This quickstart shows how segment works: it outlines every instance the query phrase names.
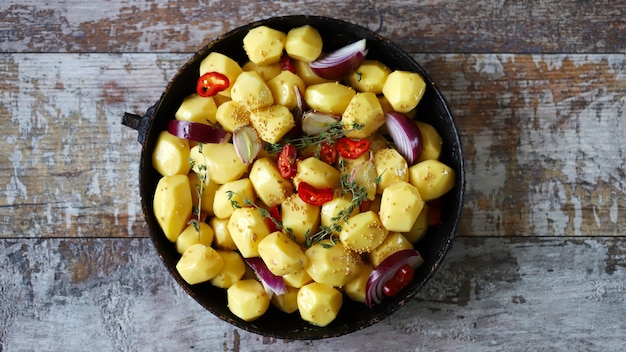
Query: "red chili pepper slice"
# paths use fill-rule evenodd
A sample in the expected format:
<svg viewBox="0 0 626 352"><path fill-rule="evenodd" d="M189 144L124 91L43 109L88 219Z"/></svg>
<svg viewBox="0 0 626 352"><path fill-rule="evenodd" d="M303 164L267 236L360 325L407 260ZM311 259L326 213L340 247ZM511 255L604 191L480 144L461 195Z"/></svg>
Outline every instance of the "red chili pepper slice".
<svg viewBox="0 0 626 352"><path fill-rule="evenodd" d="M333 199L334 195L334 190L331 188L326 188L318 189L303 181L301 181L298 186L297 192L299 196L305 203L310 204L316 206L320 206L329 201Z"/></svg>
<svg viewBox="0 0 626 352"><path fill-rule="evenodd" d="M280 175L284 178L291 179L296 175L297 171L297 150L294 145L289 144L285 144L281 150L278 155L277 165L279 170Z"/></svg>
<svg viewBox="0 0 626 352"><path fill-rule="evenodd" d="M371 205L373 204L373 200L368 199L364 199L361 203L359 207L360 212L364 212L370 210Z"/></svg>
<svg viewBox="0 0 626 352"><path fill-rule="evenodd" d="M350 159L355 159L357 158L369 150L370 146L369 140L365 139L354 139L343 137L337 141L337 149L339 153L343 158Z"/></svg>
<svg viewBox="0 0 626 352"><path fill-rule="evenodd" d="M333 164L336 162L337 158L337 148L335 144L331 142L325 141L321 143L320 148L320 159L325 162L329 164Z"/></svg>
<svg viewBox="0 0 626 352"><path fill-rule="evenodd" d="M382 289L384 294L389 297L393 296L405 287L407 286L409 282L413 279L414 275L414 270L409 264L405 264L400 267L393 277L388 281L384 283Z"/></svg>
<svg viewBox="0 0 626 352"><path fill-rule="evenodd" d="M295 74L296 73L295 68L295 67L291 58L290 58L286 53L281 56L279 63L282 71L283 70L289 71Z"/></svg>
<svg viewBox="0 0 626 352"><path fill-rule="evenodd" d="M270 230L270 232L273 232L280 231L280 228L277 226L276 222L280 222L282 218L280 210L279 205L275 205L269 209L269 211L270 217L264 219L266 224Z"/></svg>
<svg viewBox="0 0 626 352"><path fill-rule="evenodd" d="M213 96L222 91L228 88L230 84L229 80L227 76L221 73L215 71L206 73L199 77L197 82L196 89L197 94L203 97L209 97Z"/></svg>

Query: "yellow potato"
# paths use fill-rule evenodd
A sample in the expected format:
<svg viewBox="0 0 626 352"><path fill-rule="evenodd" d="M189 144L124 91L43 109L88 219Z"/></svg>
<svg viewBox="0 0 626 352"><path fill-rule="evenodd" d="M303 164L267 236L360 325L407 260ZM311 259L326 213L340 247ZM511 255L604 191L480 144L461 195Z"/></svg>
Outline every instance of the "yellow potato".
<svg viewBox="0 0 626 352"><path fill-rule="evenodd" d="M187 174L189 171L189 157L190 149L188 141L177 137L171 134L167 131L163 131L159 133L152 155L152 165L162 176L169 176L177 174Z"/></svg>
<svg viewBox="0 0 626 352"><path fill-rule="evenodd" d="M453 169L438 160L425 160L414 165L409 168L409 173L410 183L417 187L421 196L424 201L428 201L436 199L442 196L454 187L455 179L455 173Z"/></svg>
<svg viewBox="0 0 626 352"><path fill-rule="evenodd" d="M237 247L232 238L228 229L228 225L229 219L220 219L215 217L210 220L209 223L213 229L214 233L214 245L217 249L232 250L236 250Z"/></svg>
<svg viewBox="0 0 626 352"><path fill-rule="evenodd" d="M268 268L274 275L281 276L288 274L294 274L304 269L304 265L307 259L304 252L298 244L287 235L279 230L270 234L258 243L258 249L259 255L263 260Z"/></svg>
<svg viewBox="0 0 626 352"><path fill-rule="evenodd" d="M217 107L213 97L202 97L195 93L193 93L185 97L175 114L175 119L186 121L208 124L207 123L215 124L216 122L215 116Z"/></svg>
<svg viewBox="0 0 626 352"><path fill-rule="evenodd" d="M299 288L313 281L309 274L304 269L294 274L289 274L283 275L283 279L286 285L292 287Z"/></svg>
<svg viewBox="0 0 626 352"><path fill-rule="evenodd" d="M351 86L358 91L363 92L371 92L377 94L381 94L385 82L391 71L388 67L381 62L376 60L365 60L357 69L357 70L348 77Z"/></svg>
<svg viewBox="0 0 626 352"><path fill-rule="evenodd" d="M259 210L252 208L237 208L233 213L229 219L228 228L233 241L244 258L259 257L258 246L259 242L269 234L269 230Z"/></svg>
<svg viewBox="0 0 626 352"><path fill-rule="evenodd" d="M222 270L214 277L209 282L214 286L227 289L242 278L246 271L246 266L244 261L239 252L232 250L217 250L217 252L223 260L224 264Z"/></svg>
<svg viewBox="0 0 626 352"><path fill-rule="evenodd" d="M232 101L239 103L247 108L251 110L267 107L273 104L274 100L271 91L262 77L254 71L245 71L240 74L232 85L231 92L230 92Z"/></svg>
<svg viewBox="0 0 626 352"><path fill-rule="evenodd" d="M348 219L348 223L342 225L342 229L339 235L341 242L349 249L358 253L365 253L370 251L380 245L386 236L388 231L383 225L377 214L372 211L367 211L358 214Z"/></svg>
<svg viewBox="0 0 626 352"><path fill-rule="evenodd" d="M238 317L246 321L254 321L263 315L268 309L270 304L270 300L263 286L259 281L252 279L245 279L236 282L227 289L227 304L230 311Z"/></svg>
<svg viewBox="0 0 626 352"><path fill-rule="evenodd" d="M153 201L153 206L154 214L165 235L171 242L175 242L177 238L187 225L187 221L191 218L193 204L192 203L191 191L187 175L173 175L171 176L165 176L160 179L157 185Z"/></svg>
<svg viewBox="0 0 626 352"><path fill-rule="evenodd" d="M252 166L249 174L249 178L256 193L258 198L268 207L271 207L284 201L287 197L293 193L293 187L292 183L281 176L275 162L266 156L255 161Z"/></svg>
<svg viewBox="0 0 626 352"><path fill-rule="evenodd" d="M223 129L231 133L235 131L239 127L249 125L250 121L250 112L248 108L242 104L232 100L230 100L220 105L217 109L215 115L216 120Z"/></svg>
<svg viewBox="0 0 626 352"><path fill-rule="evenodd" d="M430 209L428 203L425 203L423 208L415 222L412 227L409 231L404 233L404 235L410 243L415 243L419 241L423 238L427 231L429 227L429 215Z"/></svg>
<svg viewBox="0 0 626 352"><path fill-rule="evenodd" d="M288 197L281 203L282 221L283 227L293 236L295 241L300 244L305 244L307 232L311 234L316 232L319 225L320 217L320 207L305 203L298 195L294 193Z"/></svg>
<svg viewBox="0 0 626 352"><path fill-rule="evenodd" d="M265 81L267 81L281 73L282 69L280 63L276 63L264 65L259 65L251 61L249 61L243 65L242 68L245 71L254 71L258 73Z"/></svg>
<svg viewBox="0 0 626 352"><path fill-rule="evenodd" d="M329 285L315 282L306 285L299 289L297 296L297 301L298 309L303 320L315 325L322 327L326 326L332 322L336 317L343 303L343 295L339 290Z"/></svg>
<svg viewBox="0 0 626 352"><path fill-rule="evenodd" d="M295 126L295 120L290 110L286 107L282 105L273 105L252 111L250 115L250 120L253 126L258 133L261 140L270 143L276 143Z"/></svg>
<svg viewBox="0 0 626 352"><path fill-rule="evenodd" d="M364 303L366 295L366 287L369 276L373 270L373 266L365 262L359 273L356 277L347 283L343 288L343 290L349 298L355 301Z"/></svg>
<svg viewBox="0 0 626 352"><path fill-rule="evenodd" d="M253 203L255 200L255 196L252 184L249 178L241 178L241 179L229 182L219 186L215 192L213 210L216 217L224 219L230 217L234 210L232 202L236 202L240 206L246 206L246 199ZM234 193L230 200L229 198L229 191Z"/></svg>
<svg viewBox="0 0 626 352"><path fill-rule="evenodd" d="M317 29L309 25L306 25L291 29L287 34L285 45L285 51L291 58L307 62L311 62L318 58L322 51L323 45L322 37Z"/></svg>
<svg viewBox="0 0 626 352"><path fill-rule="evenodd" d="M305 90L306 86L303 80L295 74L287 70L284 70L278 75L267 81L267 85L272 93L275 104L283 105L290 110L292 110L297 107L298 100L296 93L296 87L302 94Z"/></svg>
<svg viewBox="0 0 626 352"><path fill-rule="evenodd" d="M218 184L222 184L239 179L248 169L248 165L244 164L238 156L232 143L224 143L220 144L212 143L206 143L197 145L191 149L189 157L194 163L193 171L197 173L203 172L201 168L206 168L209 177Z"/></svg>
<svg viewBox="0 0 626 352"><path fill-rule="evenodd" d="M379 265L382 261L390 255L401 250L410 249L414 248L409 240L401 233L395 232L390 232L385 239L379 246L369 253L368 257L371 264L375 267Z"/></svg>
<svg viewBox="0 0 626 352"><path fill-rule="evenodd" d="M422 152L417 161L420 162L426 160L436 160L440 157L443 142L441 137L437 130L431 125L427 123L420 121L415 121L420 131L422 138L422 146L423 144Z"/></svg>
<svg viewBox="0 0 626 352"><path fill-rule="evenodd" d="M329 240L324 240L309 247L305 252L308 260L304 268L314 281L337 287L343 286L358 275L362 264L362 260L358 254L348 249L340 242L333 243Z"/></svg>
<svg viewBox="0 0 626 352"><path fill-rule="evenodd" d="M188 225L183 231L176 239L176 249L179 254L183 254L191 245L198 244L203 244L209 247L212 243L214 235L213 229L207 224L202 222L197 222L197 223Z"/></svg>
<svg viewBox="0 0 626 352"><path fill-rule="evenodd" d="M222 269L224 265L224 261L217 251L211 247L203 244L194 244L185 251L177 263L176 268L178 272L187 283L191 285L208 281L216 276Z"/></svg>
<svg viewBox="0 0 626 352"><path fill-rule="evenodd" d="M334 82L331 80L325 79L319 76L311 70L310 65L309 67L309 62L298 60L294 60L293 62L296 74L305 82L306 86L308 86L323 83Z"/></svg>
<svg viewBox="0 0 626 352"><path fill-rule="evenodd" d="M198 177L198 174L192 171L188 175L189 180L191 189L192 199L193 204L197 207L197 204L200 204L200 211L208 215L213 215L213 207L215 192L219 185L214 181L209 178L205 178L204 186L201 188L202 183ZM201 195L201 198L198 196Z"/></svg>
<svg viewBox="0 0 626 352"><path fill-rule="evenodd" d="M405 181L401 181L388 186L382 193L379 213L381 222L386 229L390 231L405 232L410 231L423 208L424 202L417 187Z"/></svg>
<svg viewBox="0 0 626 352"><path fill-rule="evenodd" d="M384 112L376 95L371 92L365 92L354 95L345 109L343 113L341 121L346 132L346 137L360 139L367 138L386 122ZM360 125L359 128L355 128L356 125Z"/></svg>
<svg viewBox="0 0 626 352"><path fill-rule="evenodd" d="M297 297L299 290L298 288L288 286L286 292L281 295L273 295L271 299L271 304L280 310L286 313L290 314L298 310Z"/></svg>
<svg viewBox="0 0 626 352"><path fill-rule="evenodd" d="M357 93L351 88L336 82L330 82L310 85L306 88L304 95L305 102L310 108L320 112L332 114L342 114L350 102L352 98Z"/></svg>
<svg viewBox="0 0 626 352"><path fill-rule="evenodd" d="M282 32L266 26L259 26L250 30L243 39L243 47L250 61L260 65L265 65L279 62L282 55L286 39L286 34Z"/></svg>
<svg viewBox="0 0 626 352"><path fill-rule="evenodd" d="M336 189L339 187L340 175L339 171L332 166L314 157L309 157L297 163L297 172L293 179L294 185L298 186L300 182L305 182L314 187L319 189L326 188L331 188Z"/></svg>
<svg viewBox="0 0 626 352"><path fill-rule="evenodd" d="M208 56L201 61L199 69L199 75L201 76L206 73L211 72L217 72L225 75L229 80L229 87L217 94L223 96L230 97L231 87L237 78L243 71L243 70L236 61L225 55L217 52L211 52Z"/></svg>
<svg viewBox="0 0 626 352"><path fill-rule="evenodd" d="M380 181L377 185L377 193L382 194L384 189L385 189L389 186L401 181L409 182L408 165L404 158L396 149L390 148L386 148L374 153L374 164L376 169L377 177L379 177Z"/></svg>
<svg viewBox="0 0 626 352"><path fill-rule="evenodd" d="M346 226L342 221L337 222L337 219L348 217L358 214L359 210L358 207L354 207L350 214L345 214L352 203L351 199L344 197L339 197L337 196L330 201L323 204L320 209L320 222L322 226L330 227L333 223L337 223L341 226ZM332 230L336 235L340 232Z"/></svg>
<svg viewBox="0 0 626 352"><path fill-rule="evenodd" d="M415 108L421 99L426 89L426 84L423 78L417 73L413 72L396 70L390 73L387 78L383 87L383 93L385 97L389 102L396 112L407 113Z"/></svg>

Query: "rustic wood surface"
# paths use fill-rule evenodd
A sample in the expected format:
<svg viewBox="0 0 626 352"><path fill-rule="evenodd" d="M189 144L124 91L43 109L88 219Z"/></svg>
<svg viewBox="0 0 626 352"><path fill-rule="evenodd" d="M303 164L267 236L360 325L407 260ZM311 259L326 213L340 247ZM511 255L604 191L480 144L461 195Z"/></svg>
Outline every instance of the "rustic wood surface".
<svg viewBox="0 0 626 352"><path fill-rule="evenodd" d="M626 338L626 71L626 1L425 1L417 3L406 1L250 1L246 2L113 0L108 2L7 0L0 5L0 351L216 351L315 351L322 350L377 351L388 349L422 351L624 351ZM381 323L349 335L322 341L285 341L265 338L237 329L205 311L179 288L163 267L153 249L141 211L138 187L139 146L136 132L119 124L123 112L140 113L158 100L168 81L193 52L223 33L249 21L285 14L327 15L364 25L399 43L429 71L448 100L462 136L467 165L467 195L459 236L440 270L415 299Z"/></svg>

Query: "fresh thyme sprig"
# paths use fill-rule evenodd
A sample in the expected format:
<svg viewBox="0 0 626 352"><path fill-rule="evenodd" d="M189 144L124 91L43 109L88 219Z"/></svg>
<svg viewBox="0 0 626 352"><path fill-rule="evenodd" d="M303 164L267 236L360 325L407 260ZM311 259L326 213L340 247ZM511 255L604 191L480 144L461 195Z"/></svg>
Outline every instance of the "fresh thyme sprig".
<svg viewBox="0 0 626 352"><path fill-rule="evenodd" d="M190 222L198 233L200 230L200 225L202 205L202 199L204 195L206 183L209 177L208 173L208 169L205 157L203 153L203 145L201 142L198 146L199 153L203 158L205 163L199 164L196 163L195 159L189 157L189 162L190 168L196 172L200 184L195 184L196 193L198 197L198 204L193 208L193 212L197 217L196 219L192 219Z"/></svg>
<svg viewBox="0 0 626 352"><path fill-rule="evenodd" d="M311 145L319 145L323 142L331 142L344 138L347 132L355 130L361 130L365 125L354 122L349 129L345 129L341 120L327 125L329 129L316 135L293 138L285 138L282 142L274 143L265 143L265 149L268 153L273 154L280 152L285 144L291 144L298 149L303 149Z"/></svg>
<svg viewBox="0 0 626 352"><path fill-rule="evenodd" d="M243 205L247 207L252 207L257 209L263 218L271 220L278 229L285 231L288 235L292 235L290 229L285 229L282 223L279 219L274 218L268 210L264 208L259 206L247 197L243 197ZM233 199L237 194L231 190L227 190L226 193L232 208L237 209L242 208L242 206L237 200Z"/></svg>

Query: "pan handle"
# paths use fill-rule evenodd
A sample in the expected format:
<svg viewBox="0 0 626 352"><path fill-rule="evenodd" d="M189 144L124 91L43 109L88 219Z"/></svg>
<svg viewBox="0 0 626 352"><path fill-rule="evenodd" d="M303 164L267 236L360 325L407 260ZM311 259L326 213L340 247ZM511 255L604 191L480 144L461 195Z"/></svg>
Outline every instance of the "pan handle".
<svg viewBox="0 0 626 352"><path fill-rule="evenodd" d="M143 116L131 113L125 112L122 118L121 123L126 126L138 131L138 135L137 140L142 146L147 136L149 123L156 107L156 103L155 105L147 109L146 113Z"/></svg>

